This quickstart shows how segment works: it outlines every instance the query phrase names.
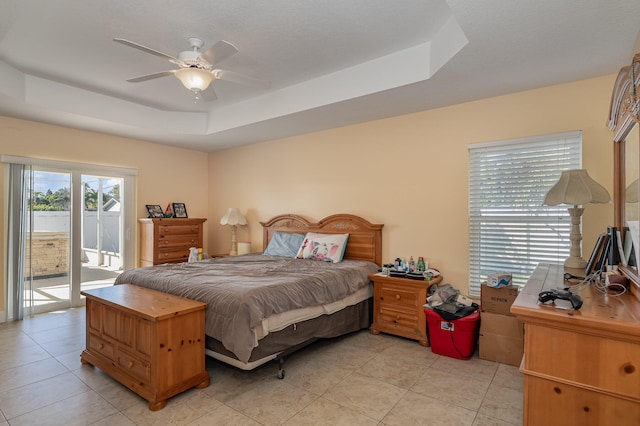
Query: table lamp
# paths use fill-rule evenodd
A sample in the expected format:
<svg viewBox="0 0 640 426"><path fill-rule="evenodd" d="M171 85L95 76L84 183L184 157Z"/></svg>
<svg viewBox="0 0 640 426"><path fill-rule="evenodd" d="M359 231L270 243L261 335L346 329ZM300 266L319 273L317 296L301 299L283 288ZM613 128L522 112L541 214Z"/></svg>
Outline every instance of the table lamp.
<svg viewBox="0 0 640 426"><path fill-rule="evenodd" d="M246 225L247 223L246 219L240 212L238 208L229 208L225 215L221 218L220 223L222 225L230 225L232 234L231 235L231 249L230 256L237 256L237 248L236 229L238 225Z"/></svg>
<svg viewBox="0 0 640 426"><path fill-rule="evenodd" d="M543 204L551 206L562 204L573 205L568 210L571 220L570 243L571 241L570 255L564 262L565 267L585 269L587 263L581 256L581 219L584 209L578 206L590 203L609 203L611 200L610 196L606 189L590 177L585 169L577 169L563 171L559 180L546 194Z"/></svg>

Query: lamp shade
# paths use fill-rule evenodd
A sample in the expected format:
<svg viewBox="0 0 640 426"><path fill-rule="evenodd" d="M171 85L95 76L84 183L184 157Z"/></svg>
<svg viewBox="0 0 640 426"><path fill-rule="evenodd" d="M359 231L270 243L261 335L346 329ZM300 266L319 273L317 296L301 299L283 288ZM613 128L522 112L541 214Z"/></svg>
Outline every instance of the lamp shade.
<svg viewBox="0 0 640 426"><path fill-rule="evenodd" d="M197 68L184 68L175 72L175 76L179 79L186 88L190 90L198 90L202 91L206 90L211 83L216 77L209 71Z"/></svg>
<svg viewBox="0 0 640 426"><path fill-rule="evenodd" d="M626 188L625 193L625 201L628 203L638 203L639 199L638 194L640 190L639 181L640 180L636 179Z"/></svg>
<svg viewBox="0 0 640 426"><path fill-rule="evenodd" d="M240 212L238 208L229 208L225 215L221 218L220 223L222 225L233 225L231 226L240 225L246 225L247 223L246 219Z"/></svg>
<svg viewBox="0 0 640 426"><path fill-rule="evenodd" d="M559 180L546 194L543 204L553 206L561 204L578 205L582 205L590 203L609 203L611 200L609 193L605 188L591 178L585 169L570 170L563 171Z"/></svg>

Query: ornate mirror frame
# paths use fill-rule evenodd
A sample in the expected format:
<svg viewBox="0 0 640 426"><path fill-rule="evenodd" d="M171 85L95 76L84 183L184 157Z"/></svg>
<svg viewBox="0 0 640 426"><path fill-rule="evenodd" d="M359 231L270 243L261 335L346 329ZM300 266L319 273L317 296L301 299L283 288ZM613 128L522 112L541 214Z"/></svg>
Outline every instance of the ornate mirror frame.
<svg viewBox="0 0 640 426"><path fill-rule="evenodd" d="M640 157L637 153L637 145L634 145L634 155L627 156L631 144L639 144L640 140L636 141L627 140L628 137L640 123L640 102L638 98L640 90L640 53L634 56L631 64L621 69L617 77L612 94L608 126L614 133L614 224L624 237L626 233L622 232L627 225L626 219L627 187L632 182L626 182L626 175L629 169L640 170ZM627 276L632 282L632 291L636 296L640 295L640 275L638 271L638 267L634 268L619 265L619 270ZM640 247L633 247L637 252Z"/></svg>

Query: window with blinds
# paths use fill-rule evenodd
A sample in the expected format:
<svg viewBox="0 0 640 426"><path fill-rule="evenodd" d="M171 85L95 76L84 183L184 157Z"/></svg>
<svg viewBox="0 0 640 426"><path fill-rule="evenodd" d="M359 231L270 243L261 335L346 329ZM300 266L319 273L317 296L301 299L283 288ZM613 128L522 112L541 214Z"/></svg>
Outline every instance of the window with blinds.
<svg viewBox="0 0 640 426"><path fill-rule="evenodd" d="M473 144L469 145L469 235L470 243L469 292L473 295L479 295L481 282L486 280L488 274L494 272L508 272L512 274L514 285L524 285L535 267L541 262L561 263L569 256L570 244L569 236L571 223L566 206L542 206L547 191L555 184L564 170L581 168L582 142L581 132L577 131L505 141Z"/></svg>

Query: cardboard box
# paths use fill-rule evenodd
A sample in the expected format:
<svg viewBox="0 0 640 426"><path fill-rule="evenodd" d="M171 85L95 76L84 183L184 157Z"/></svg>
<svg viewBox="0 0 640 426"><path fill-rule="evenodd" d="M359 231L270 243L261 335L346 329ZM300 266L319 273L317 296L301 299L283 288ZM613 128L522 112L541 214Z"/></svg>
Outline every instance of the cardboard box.
<svg viewBox="0 0 640 426"><path fill-rule="evenodd" d="M519 287L515 286L508 286L496 288L490 287L483 283L481 286L481 311L497 314L507 315L511 315L510 308L518 295Z"/></svg>
<svg viewBox="0 0 640 426"><path fill-rule="evenodd" d="M523 323L513 316L483 312L481 315L481 321L479 337L479 358L515 366L519 366L523 357L524 335Z"/></svg>

